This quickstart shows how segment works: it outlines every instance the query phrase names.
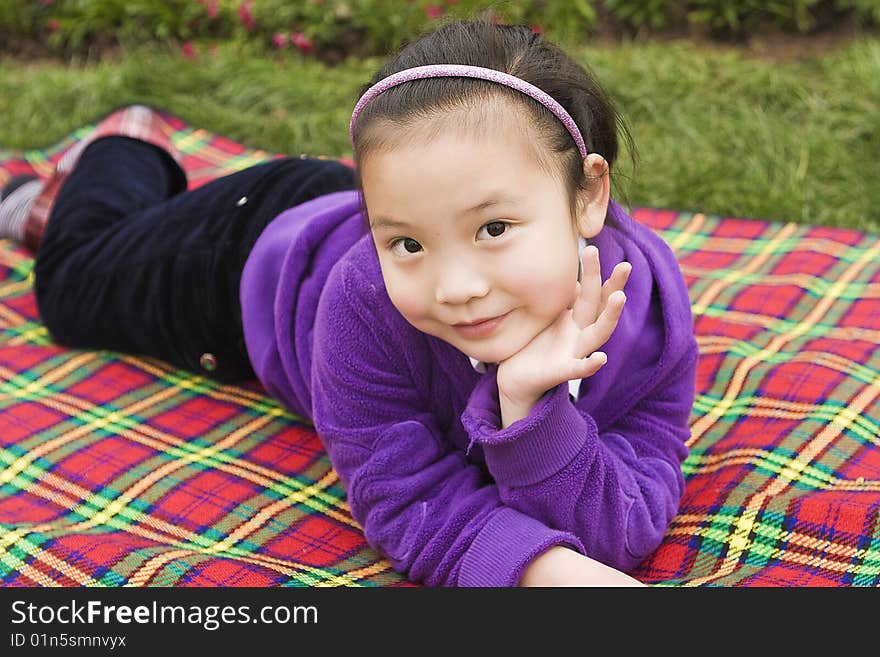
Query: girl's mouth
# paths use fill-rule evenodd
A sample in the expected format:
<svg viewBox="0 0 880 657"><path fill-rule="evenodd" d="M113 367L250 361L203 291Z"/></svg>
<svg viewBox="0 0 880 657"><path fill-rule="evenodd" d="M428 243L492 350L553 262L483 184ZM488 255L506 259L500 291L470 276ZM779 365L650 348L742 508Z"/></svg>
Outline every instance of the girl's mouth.
<svg viewBox="0 0 880 657"><path fill-rule="evenodd" d="M504 314L475 324L467 325L453 325L453 327L460 336L467 339L477 339L487 337L495 331L507 316L509 313Z"/></svg>

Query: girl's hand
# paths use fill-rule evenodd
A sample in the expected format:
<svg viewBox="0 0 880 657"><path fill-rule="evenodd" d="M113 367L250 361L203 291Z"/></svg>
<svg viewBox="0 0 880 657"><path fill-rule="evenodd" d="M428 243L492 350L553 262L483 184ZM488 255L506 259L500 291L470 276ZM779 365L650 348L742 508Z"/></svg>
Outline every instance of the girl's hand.
<svg viewBox="0 0 880 657"><path fill-rule="evenodd" d="M519 583L523 587L573 586L584 587L592 586L617 587L645 587L642 583L626 574L583 555L569 548L557 545L542 553L527 566Z"/></svg>
<svg viewBox="0 0 880 657"><path fill-rule="evenodd" d="M606 363L607 355L597 351L611 336L616 327L626 299L623 289L631 271L631 264L624 262L616 265L609 279L602 285L598 249L591 245L582 251L582 283L575 282L572 304L560 313L556 320L519 351L498 365L497 381L502 409L503 426L507 426L521 417L525 417L545 392L563 382L592 376Z"/></svg>

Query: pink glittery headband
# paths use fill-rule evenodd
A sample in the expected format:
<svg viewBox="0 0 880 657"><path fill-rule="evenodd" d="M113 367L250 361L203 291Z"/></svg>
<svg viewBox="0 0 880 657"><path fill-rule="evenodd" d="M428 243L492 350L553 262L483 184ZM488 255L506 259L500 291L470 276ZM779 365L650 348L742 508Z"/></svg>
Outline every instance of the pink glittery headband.
<svg viewBox="0 0 880 657"><path fill-rule="evenodd" d="M350 139L354 144L354 128L357 118L363 107L378 95L390 88L412 80L436 77L467 77L483 79L499 83L517 90L533 98L549 109L565 126L576 143L582 158L586 158L587 154L585 143L576 123L564 108L548 94L535 86L517 77L492 69L468 65L441 64L409 68L386 77L368 89L358 101L353 111L350 123Z"/></svg>

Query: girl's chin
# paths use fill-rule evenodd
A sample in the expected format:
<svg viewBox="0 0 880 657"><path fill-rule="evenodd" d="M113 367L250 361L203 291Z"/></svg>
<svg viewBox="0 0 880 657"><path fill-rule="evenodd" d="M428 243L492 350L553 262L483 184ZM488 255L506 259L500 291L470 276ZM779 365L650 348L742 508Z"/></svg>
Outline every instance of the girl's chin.
<svg viewBox="0 0 880 657"><path fill-rule="evenodd" d="M519 351L522 347L511 348L509 342L500 338L496 340L496 344L491 344L487 341L486 345L476 345L460 341L452 344L471 357L486 363L499 363L509 358Z"/></svg>
<svg viewBox="0 0 880 657"><path fill-rule="evenodd" d="M488 344L479 345L472 341L463 340L456 336L444 336L443 340L469 357L481 362L488 363L498 363L510 357L515 351Z"/></svg>

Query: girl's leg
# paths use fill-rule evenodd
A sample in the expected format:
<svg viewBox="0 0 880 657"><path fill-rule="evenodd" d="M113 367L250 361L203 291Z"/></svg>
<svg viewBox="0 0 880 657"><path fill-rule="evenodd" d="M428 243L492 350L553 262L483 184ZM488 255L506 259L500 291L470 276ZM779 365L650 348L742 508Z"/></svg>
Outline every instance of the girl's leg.
<svg viewBox="0 0 880 657"><path fill-rule="evenodd" d="M244 260L263 227L283 210L320 194L354 187L353 171L334 161L286 159L264 163L214 181L195 190L179 193L178 167L164 151L149 144L124 137L102 137L87 147L57 198L35 264L35 290L41 317L57 341L74 347L117 350L149 355L225 382L253 378L243 339L238 291Z"/></svg>
<svg viewBox="0 0 880 657"><path fill-rule="evenodd" d="M55 164L51 173L42 183L41 187L32 203L23 227L22 244L33 252L37 252L55 201L70 174L76 167L79 157L91 143L104 136L125 136L153 144L172 157L180 166L172 168L181 188L186 189L186 178L181 167L184 158L173 143L174 128L159 111L144 105L129 105L113 111L100 120L96 126L62 154Z"/></svg>
<svg viewBox="0 0 880 657"><path fill-rule="evenodd" d="M40 316L55 340L70 347L89 349L107 349L152 355L177 362L174 346L164 344L171 337L166 329L169 323L160 316L169 306L168 291L159 283L168 279L168 265L157 259L147 265L152 255L144 234L145 225L136 218L162 207L168 200L186 188L185 174L166 152L151 144L124 136L104 136L87 145L59 192L36 255L34 289ZM157 223L152 230L162 229Z"/></svg>

